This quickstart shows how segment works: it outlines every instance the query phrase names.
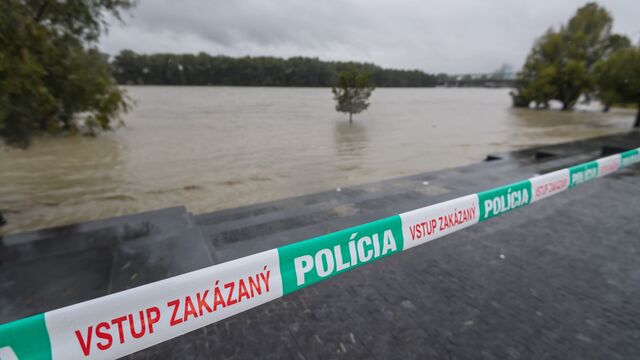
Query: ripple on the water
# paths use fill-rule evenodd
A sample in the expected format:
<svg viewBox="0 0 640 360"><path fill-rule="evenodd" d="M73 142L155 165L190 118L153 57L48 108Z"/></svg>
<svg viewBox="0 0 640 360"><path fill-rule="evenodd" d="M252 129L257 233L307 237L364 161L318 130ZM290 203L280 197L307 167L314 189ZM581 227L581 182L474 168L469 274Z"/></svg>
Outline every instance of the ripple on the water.
<svg viewBox="0 0 640 360"><path fill-rule="evenodd" d="M632 126L634 110L614 110L607 114L596 111L559 112L511 109L508 89L377 89L371 100L371 107L349 124L344 114L336 113L329 89L185 87L130 87L127 91L139 104L124 117L128 127L94 138L72 136L61 138L44 137L36 139L29 151L2 148L0 152L0 208L9 223L0 230L0 234L16 232L181 205L193 212L206 212L401 176L463 165L481 160L488 154L548 143L563 142L625 131Z"/></svg>

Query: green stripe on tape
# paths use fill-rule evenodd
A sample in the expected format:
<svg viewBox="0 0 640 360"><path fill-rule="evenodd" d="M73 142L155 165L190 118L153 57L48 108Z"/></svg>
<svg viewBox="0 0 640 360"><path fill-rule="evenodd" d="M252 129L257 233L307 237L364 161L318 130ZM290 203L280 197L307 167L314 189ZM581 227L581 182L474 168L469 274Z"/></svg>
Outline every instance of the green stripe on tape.
<svg viewBox="0 0 640 360"><path fill-rule="evenodd" d="M381 258L403 250L403 240L400 216L394 216L344 230L278 248L284 295L329 278L341 273L374 261Z"/></svg>
<svg viewBox="0 0 640 360"><path fill-rule="evenodd" d="M526 180L478 193L479 200L480 214L479 221L483 221L530 203L532 193L530 180Z"/></svg>
<svg viewBox="0 0 640 360"><path fill-rule="evenodd" d="M44 313L33 316L6 324L0 325L0 349L5 349L2 351L7 351L7 346L16 355L18 359L52 359L50 341L45 322Z"/></svg>
<svg viewBox="0 0 640 360"><path fill-rule="evenodd" d="M620 154L621 156L621 167L625 167L631 165L640 161L640 151L637 149L632 149L634 150L627 151Z"/></svg>
<svg viewBox="0 0 640 360"><path fill-rule="evenodd" d="M570 183L569 187L571 188L575 186L590 180L597 178L598 174L598 165L597 161L592 161L586 163L575 166L569 168L570 172Z"/></svg>

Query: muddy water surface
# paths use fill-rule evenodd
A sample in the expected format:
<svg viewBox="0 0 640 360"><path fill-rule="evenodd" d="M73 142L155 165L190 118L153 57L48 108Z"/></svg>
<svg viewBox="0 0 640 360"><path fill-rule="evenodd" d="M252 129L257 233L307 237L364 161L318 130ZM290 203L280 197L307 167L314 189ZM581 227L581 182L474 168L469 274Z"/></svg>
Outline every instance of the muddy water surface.
<svg viewBox="0 0 640 360"><path fill-rule="evenodd" d="M335 113L330 89L214 87L129 87L128 92L137 102L135 109L125 116L126 127L94 139L79 137L38 139L29 150L0 149L0 209L10 222L1 231L10 233L184 204L192 212L199 213L467 164L481 160L489 153L617 133L629 129L633 121L634 111L613 111L607 114L596 111L578 111L570 113L511 109L507 89L376 89L369 110L356 116L354 124L349 124L343 114Z"/></svg>

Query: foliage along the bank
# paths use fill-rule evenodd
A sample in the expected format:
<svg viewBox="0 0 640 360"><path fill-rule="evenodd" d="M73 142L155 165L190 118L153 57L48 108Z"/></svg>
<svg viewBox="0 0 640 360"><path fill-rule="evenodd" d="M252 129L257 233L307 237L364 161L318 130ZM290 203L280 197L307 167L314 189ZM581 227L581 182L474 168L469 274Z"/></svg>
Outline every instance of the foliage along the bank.
<svg viewBox="0 0 640 360"><path fill-rule="evenodd" d="M613 20L608 11L594 3L589 3L579 9L569 22L558 30L550 29L536 41L516 81L516 89L511 94L514 107L529 107L532 103L538 108L548 108L551 100L558 100L562 105L563 110L571 110L582 96L587 100L604 97L596 82L595 69L598 62L606 59L617 51L631 46L629 38L611 32Z"/></svg>
<svg viewBox="0 0 640 360"><path fill-rule="evenodd" d="M129 85L182 85L265 86L330 87L334 85L340 72L352 67L370 73L375 85L381 87L433 87L437 85L437 76L417 70L408 70L386 69L370 63L321 61L317 58L295 57L286 59L273 57L245 57L235 58L221 55L213 56L205 53L193 54L139 54L129 50L123 50L112 60L113 74L119 83Z"/></svg>
<svg viewBox="0 0 640 360"><path fill-rule="evenodd" d="M599 97L605 106L609 107L615 104L635 104L638 106L634 127L640 127L640 47L629 47L614 52L604 60L597 63L595 67L595 83L598 90Z"/></svg>
<svg viewBox="0 0 640 360"><path fill-rule="evenodd" d="M1 0L0 5L0 138L10 144L24 147L28 146L33 135L41 133L82 132L93 134L101 130L107 130L119 123L118 114L128 108L126 98L113 79L106 57L95 48L96 41L105 29L105 15L109 14L119 19L121 11L126 10L132 6L131 0L109 0L89 1L75 0L59 1L49 0L35 1Z"/></svg>

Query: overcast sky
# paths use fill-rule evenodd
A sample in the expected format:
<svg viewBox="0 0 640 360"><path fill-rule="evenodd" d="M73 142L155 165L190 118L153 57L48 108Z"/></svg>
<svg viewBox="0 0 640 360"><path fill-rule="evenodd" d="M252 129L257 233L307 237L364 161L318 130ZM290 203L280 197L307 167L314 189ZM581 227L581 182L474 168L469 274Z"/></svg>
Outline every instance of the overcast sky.
<svg viewBox="0 0 640 360"><path fill-rule="evenodd" d="M533 41L548 28L566 22L585 1L572 0L307 0L140 0L138 6L124 18L125 25L113 22L108 34L101 39L100 49L113 55L125 48L144 53L164 52L187 53L205 52L232 56L263 55L286 57L298 55L316 57L325 60L352 60L372 62L386 67L420 69L428 72L467 73L491 72L505 63L520 67ZM614 20L614 31L626 34L637 44L640 36L640 0L612 0L599 2L612 13Z"/></svg>

